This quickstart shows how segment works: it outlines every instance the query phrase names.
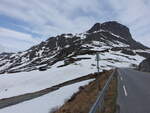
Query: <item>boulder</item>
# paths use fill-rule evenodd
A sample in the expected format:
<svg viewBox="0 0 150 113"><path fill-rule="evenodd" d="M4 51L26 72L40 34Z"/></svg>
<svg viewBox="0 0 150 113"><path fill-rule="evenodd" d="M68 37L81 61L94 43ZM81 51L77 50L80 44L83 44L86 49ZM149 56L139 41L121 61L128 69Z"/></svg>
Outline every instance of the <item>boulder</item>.
<svg viewBox="0 0 150 113"><path fill-rule="evenodd" d="M139 66L139 70L145 72L150 72L150 57L146 59L141 62Z"/></svg>

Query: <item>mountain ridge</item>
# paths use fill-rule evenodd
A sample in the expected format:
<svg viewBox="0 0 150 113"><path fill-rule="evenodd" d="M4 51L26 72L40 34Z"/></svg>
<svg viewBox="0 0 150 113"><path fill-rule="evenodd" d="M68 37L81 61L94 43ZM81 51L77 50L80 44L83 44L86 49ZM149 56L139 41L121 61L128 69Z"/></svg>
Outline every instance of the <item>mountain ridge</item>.
<svg viewBox="0 0 150 113"><path fill-rule="evenodd" d="M115 21L109 21L111 22L106 22L101 24L97 23L87 31L86 32L73 35L74 34L64 34L58 35L55 37L51 37L37 45L34 46L25 51L14 54L1 55L0 62L0 69L1 73L6 73L4 72L10 73L24 71L29 71L36 70L40 67L43 66L47 68L49 68L54 64L59 61L65 60L71 57L80 55L89 54L96 54L94 53L99 52L118 51L124 51L124 53L129 54L129 53L136 54L136 52L131 51L133 50L137 50L139 49L144 50L149 48L135 41L132 37L128 28L125 26Z"/></svg>

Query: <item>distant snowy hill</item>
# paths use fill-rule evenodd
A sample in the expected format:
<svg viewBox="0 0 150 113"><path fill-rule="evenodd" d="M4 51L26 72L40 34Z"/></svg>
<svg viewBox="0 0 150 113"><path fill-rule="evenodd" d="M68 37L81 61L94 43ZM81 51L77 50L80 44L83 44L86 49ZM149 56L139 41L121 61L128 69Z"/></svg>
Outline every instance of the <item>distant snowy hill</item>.
<svg viewBox="0 0 150 113"><path fill-rule="evenodd" d="M4 52L5 50L5 46L4 48L1 44L0 47L0 53Z"/></svg>
<svg viewBox="0 0 150 113"><path fill-rule="evenodd" d="M146 50L150 49L140 43L135 41L132 37L128 28L125 26L115 21L109 21L111 22L107 22L100 24L101 23L96 23L93 27L85 32L77 34L65 34L59 35L55 37L51 37L45 41L40 43L41 44L36 45L25 51L13 54L7 54L9 53L1 54L0 57L0 72L3 73L7 72L8 73L12 73L24 71L28 71L37 70L39 67L50 68L56 63L62 61L63 63L62 65L58 66L60 68L64 66L70 65L73 64L77 66L75 67L81 66L81 68L84 64L82 62L86 61L90 68L95 68L95 64L92 64L96 61L94 60L96 52L99 52L101 57L101 69L109 68L119 66L117 67L124 66L128 66L132 64L137 64L146 57L150 55Z"/></svg>
<svg viewBox="0 0 150 113"><path fill-rule="evenodd" d="M10 53L18 51L17 50L9 48L10 47L6 47L2 45L0 45L0 54L5 53Z"/></svg>

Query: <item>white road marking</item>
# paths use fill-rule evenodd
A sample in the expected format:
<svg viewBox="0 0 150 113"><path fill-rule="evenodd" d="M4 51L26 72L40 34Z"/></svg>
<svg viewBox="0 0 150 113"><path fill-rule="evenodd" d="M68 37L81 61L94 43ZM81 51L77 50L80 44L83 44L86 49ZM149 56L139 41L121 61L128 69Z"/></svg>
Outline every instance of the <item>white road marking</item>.
<svg viewBox="0 0 150 113"><path fill-rule="evenodd" d="M125 87L125 85L123 85L123 87L125 95L126 97L128 95L127 91Z"/></svg>
<svg viewBox="0 0 150 113"><path fill-rule="evenodd" d="M120 77L121 80L124 80L122 79L124 78Z"/></svg>
<svg viewBox="0 0 150 113"><path fill-rule="evenodd" d="M121 72L119 70L118 73L120 77L121 80L123 80L122 75L121 77Z"/></svg>

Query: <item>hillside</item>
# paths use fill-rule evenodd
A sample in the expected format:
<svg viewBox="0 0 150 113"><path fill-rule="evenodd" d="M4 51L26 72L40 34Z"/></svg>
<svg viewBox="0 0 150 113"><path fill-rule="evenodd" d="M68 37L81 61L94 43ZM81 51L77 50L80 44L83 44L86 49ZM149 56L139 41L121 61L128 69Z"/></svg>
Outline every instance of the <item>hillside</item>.
<svg viewBox="0 0 150 113"><path fill-rule="evenodd" d="M65 63L58 67L63 66L76 63L76 64L80 64L80 62L83 62L82 66L83 64L84 66L84 62L91 62L85 65L89 65L89 68L94 68L95 64L93 64L95 61L95 56L96 52L99 52L101 57L101 69L109 68L119 66L128 66L131 64L137 64L143 60L143 57L149 56L149 53L146 52L148 48L140 43L135 41L132 37L129 30L126 26L120 24L120 23L113 21L109 21L111 22L107 22L100 24L101 23L96 23L95 25L85 32L76 34L62 34L55 37L51 37L45 41L40 43L41 44L36 45L25 51L17 53L12 54L4 53L0 55L0 73L5 73L26 72L34 70L38 70L39 67L49 68L53 67L54 64L60 61L64 62ZM78 65L75 66L78 67Z"/></svg>

